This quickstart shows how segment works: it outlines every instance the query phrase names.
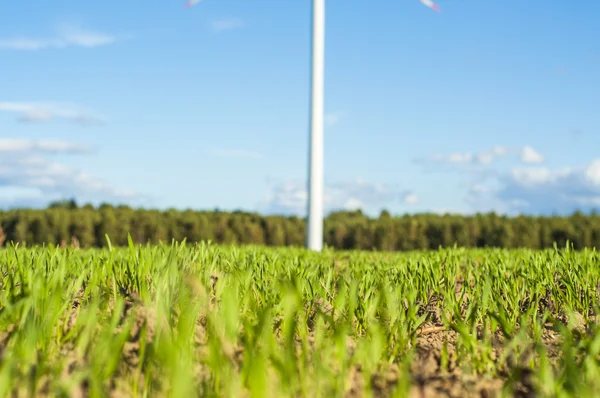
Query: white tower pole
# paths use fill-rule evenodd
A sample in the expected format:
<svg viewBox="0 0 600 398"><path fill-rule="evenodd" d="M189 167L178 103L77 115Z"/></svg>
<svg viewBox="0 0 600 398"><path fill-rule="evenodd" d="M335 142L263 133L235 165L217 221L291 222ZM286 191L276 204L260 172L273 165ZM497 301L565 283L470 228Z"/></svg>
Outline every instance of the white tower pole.
<svg viewBox="0 0 600 398"><path fill-rule="evenodd" d="M312 0L312 69L311 78L312 82L311 95L310 119L309 159L308 200L307 249L321 252L323 244L323 196L324 186L323 153L324 105L324 45L325 23L325 0Z"/></svg>

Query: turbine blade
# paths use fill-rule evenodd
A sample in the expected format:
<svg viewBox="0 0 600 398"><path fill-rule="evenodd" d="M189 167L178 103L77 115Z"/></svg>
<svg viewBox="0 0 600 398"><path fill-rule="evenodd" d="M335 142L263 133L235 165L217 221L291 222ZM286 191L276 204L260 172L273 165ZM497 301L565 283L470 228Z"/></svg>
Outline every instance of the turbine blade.
<svg viewBox="0 0 600 398"><path fill-rule="evenodd" d="M439 12L440 10L438 5L436 4L431 0L420 0L420 2L429 8L434 10L435 11Z"/></svg>
<svg viewBox="0 0 600 398"><path fill-rule="evenodd" d="M201 2L203 0L190 0L183 5L187 8L188 8L197 4Z"/></svg>

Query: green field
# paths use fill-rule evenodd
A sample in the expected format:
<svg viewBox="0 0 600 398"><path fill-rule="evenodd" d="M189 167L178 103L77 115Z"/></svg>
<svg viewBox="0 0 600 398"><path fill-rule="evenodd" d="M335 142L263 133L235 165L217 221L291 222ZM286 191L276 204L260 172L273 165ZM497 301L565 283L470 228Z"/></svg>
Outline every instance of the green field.
<svg viewBox="0 0 600 398"><path fill-rule="evenodd" d="M546 251L462 249L401 253L339 252L310 253L300 249L193 245L134 246L100 249L6 247L0 250L0 396L146 397L241 396L273 397L446 396L600 396L600 334L596 325L600 275L599 256L595 251L551 250Z"/></svg>

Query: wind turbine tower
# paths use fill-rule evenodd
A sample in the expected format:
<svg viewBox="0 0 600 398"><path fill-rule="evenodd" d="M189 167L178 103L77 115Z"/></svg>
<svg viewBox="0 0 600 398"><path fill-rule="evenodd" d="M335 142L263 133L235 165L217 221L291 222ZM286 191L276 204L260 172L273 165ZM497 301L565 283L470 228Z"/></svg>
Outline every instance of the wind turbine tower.
<svg viewBox="0 0 600 398"><path fill-rule="evenodd" d="M324 115L324 62L325 0L312 0L312 48L311 61L312 65L311 76L310 123L308 181L308 198L307 205L308 209L306 247L314 251L321 251L323 244L323 218L324 164L323 145Z"/></svg>

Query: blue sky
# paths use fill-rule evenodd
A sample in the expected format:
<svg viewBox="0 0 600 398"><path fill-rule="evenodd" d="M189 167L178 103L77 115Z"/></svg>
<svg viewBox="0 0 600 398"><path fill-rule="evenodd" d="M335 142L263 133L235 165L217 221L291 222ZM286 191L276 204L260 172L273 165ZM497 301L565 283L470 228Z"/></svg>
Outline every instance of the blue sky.
<svg viewBox="0 0 600 398"><path fill-rule="evenodd" d="M68 196L96 204L104 201L156 208L241 209L270 213L305 213L309 101L310 0L206 0L186 10L182 1L115 1L33 0L0 3L0 207L43 206L50 200ZM560 213L600 206L600 48L599 3L591 1L437 0L442 12L436 13L414 0L326 0L325 147L326 209L359 207L375 215L384 207L394 213L495 211L503 213Z"/></svg>

